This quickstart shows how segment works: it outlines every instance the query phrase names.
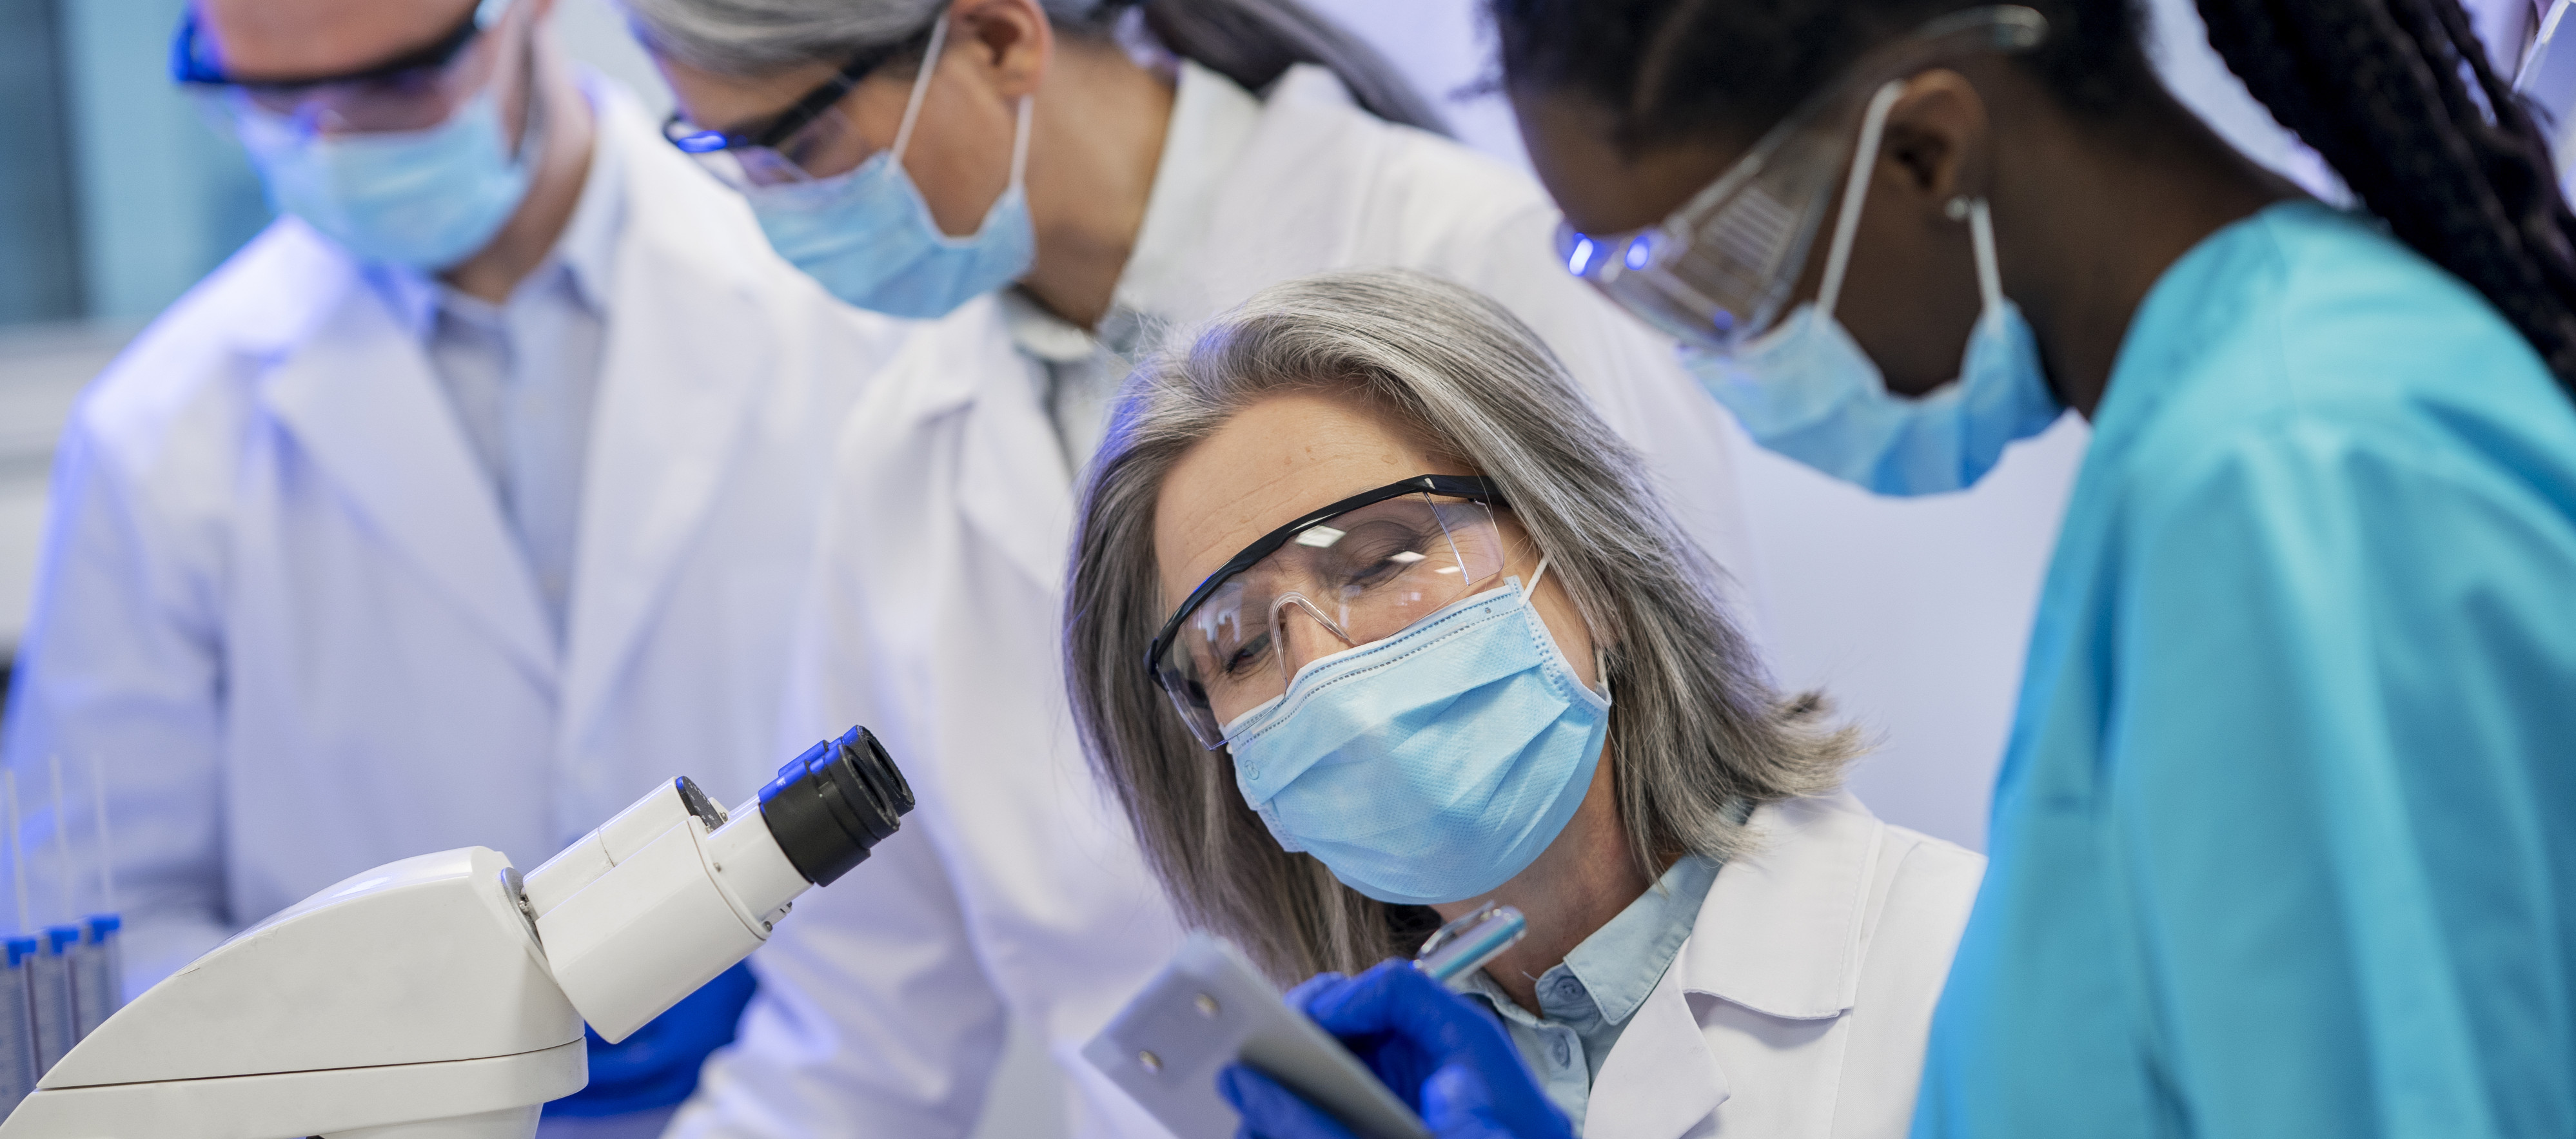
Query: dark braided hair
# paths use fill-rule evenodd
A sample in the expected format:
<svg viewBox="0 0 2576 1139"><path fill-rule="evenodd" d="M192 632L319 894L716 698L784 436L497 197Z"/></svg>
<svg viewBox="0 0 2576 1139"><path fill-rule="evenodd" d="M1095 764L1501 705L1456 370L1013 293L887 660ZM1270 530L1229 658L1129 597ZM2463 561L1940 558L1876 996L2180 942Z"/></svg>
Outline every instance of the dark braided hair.
<svg viewBox="0 0 2576 1139"><path fill-rule="evenodd" d="M2494 71L2458 0L2195 0L2214 48L2274 117L2316 150L2398 238L2482 292L2529 341L2572 395L2576 386L2576 229L2533 114ZM1509 86L1581 93L1616 113L1618 141L1631 149L1708 134L1712 124L1776 122L1865 51L1936 16L1994 0L1491 0ZM2048 41L2015 63L2032 70L2071 111L2108 122L2142 108L2157 82L2142 45L2143 13L2129 0L2011 0L2037 9L2051 21Z"/></svg>

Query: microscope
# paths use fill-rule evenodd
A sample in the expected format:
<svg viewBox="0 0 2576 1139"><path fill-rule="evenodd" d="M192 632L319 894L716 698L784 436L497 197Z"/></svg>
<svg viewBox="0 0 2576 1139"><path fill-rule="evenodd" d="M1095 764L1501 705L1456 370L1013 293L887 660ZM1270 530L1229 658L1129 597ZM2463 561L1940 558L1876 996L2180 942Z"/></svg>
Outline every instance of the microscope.
<svg viewBox="0 0 2576 1139"><path fill-rule="evenodd" d="M660 787L524 877L502 853L476 846L396 861L347 879L243 931L126 1005L59 1061L0 1127L4 1139L530 1139L544 1103L581 1089L588 1079L583 1023L614 1044L758 948L806 888L831 884L895 831L915 801L902 775L870 732L858 727L791 760L751 803L726 813L685 777Z"/></svg>

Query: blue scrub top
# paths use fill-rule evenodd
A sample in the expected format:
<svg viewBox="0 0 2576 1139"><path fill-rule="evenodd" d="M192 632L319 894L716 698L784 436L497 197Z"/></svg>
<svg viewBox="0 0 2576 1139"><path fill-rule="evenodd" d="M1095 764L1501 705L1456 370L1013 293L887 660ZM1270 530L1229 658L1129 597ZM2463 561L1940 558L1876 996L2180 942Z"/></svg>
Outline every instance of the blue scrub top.
<svg viewBox="0 0 2576 1139"><path fill-rule="evenodd" d="M2576 411L2531 349L2482 297L2365 221L2303 202L2277 206L2216 233L2170 267L2134 316L2049 573L1993 813L1990 868L1936 1016L1914 1134L1984 1138L2486 1136L2576 1135Z"/></svg>

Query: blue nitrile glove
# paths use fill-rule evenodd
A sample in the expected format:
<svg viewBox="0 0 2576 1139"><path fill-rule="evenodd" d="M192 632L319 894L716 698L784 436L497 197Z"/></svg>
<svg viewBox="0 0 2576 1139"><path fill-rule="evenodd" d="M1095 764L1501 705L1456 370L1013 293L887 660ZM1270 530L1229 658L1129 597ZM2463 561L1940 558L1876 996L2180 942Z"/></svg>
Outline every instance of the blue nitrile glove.
<svg viewBox="0 0 2576 1139"><path fill-rule="evenodd" d="M746 963L737 963L614 1046L585 1028L590 1081L579 1093L546 1104L543 1114L556 1117L599 1118L664 1108L680 1103L695 1090L704 1061L711 1052L734 1039L738 1022L758 984Z"/></svg>
<svg viewBox="0 0 2576 1139"><path fill-rule="evenodd" d="M1573 1139L1570 1125L1539 1088L1497 1020L1403 961L1388 961L1353 979L1325 973L1295 988L1285 999L1333 1034L1423 1119L1435 1139ZM1219 1090L1243 1117L1243 1139L1352 1139L1351 1133L1331 1117L1257 1071L1237 1064L1218 1074Z"/></svg>

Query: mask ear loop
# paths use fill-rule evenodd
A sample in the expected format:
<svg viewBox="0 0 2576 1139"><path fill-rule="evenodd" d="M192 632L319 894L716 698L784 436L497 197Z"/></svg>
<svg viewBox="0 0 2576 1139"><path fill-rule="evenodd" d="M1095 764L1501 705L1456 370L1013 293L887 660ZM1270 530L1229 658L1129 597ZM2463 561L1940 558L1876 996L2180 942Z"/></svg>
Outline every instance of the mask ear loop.
<svg viewBox="0 0 2576 1139"><path fill-rule="evenodd" d="M1881 86L1867 106L1816 303L1818 316L1830 318L1838 300L1863 204L1882 139L1885 122L1904 85L1900 79Z"/></svg>
<svg viewBox="0 0 2576 1139"><path fill-rule="evenodd" d="M1578 606L1578 617L1584 621L1587 635L1593 640L1596 667L1595 676L1597 690L1606 697L1609 691L1609 683L1606 650L1597 634L1591 627L1588 617L1583 617ZM1525 603L1534 605L1536 591L1550 565L1551 555L1543 554L1538 567L1534 570L1531 580L1523 589Z"/></svg>
<svg viewBox="0 0 2576 1139"><path fill-rule="evenodd" d="M944 7L926 48L921 69L915 80L893 147L894 160L899 166L905 154L925 98L926 90L933 73L942 56L944 44L953 10Z"/></svg>
<svg viewBox="0 0 2576 1139"><path fill-rule="evenodd" d="M1009 185L1008 189L1014 190L1024 188L1025 168L1032 130L1034 95L1024 95L1018 101L1015 137Z"/></svg>
<svg viewBox="0 0 2576 1139"><path fill-rule="evenodd" d="M2004 300L1999 281L1999 267L1994 245L1990 208L1986 199L1978 198L1969 205L1968 214L1984 313L1991 314L2001 310Z"/></svg>
<svg viewBox="0 0 2576 1139"><path fill-rule="evenodd" d="M523 80L526 101L525 112L521 125L519 145L510 160L529 172L532 178L544 135L551 125L540 77L535 31L531 30L528 38ZM482 8L493 7L488 1ZM478 19L483 9L478 7Z"/></svg>

